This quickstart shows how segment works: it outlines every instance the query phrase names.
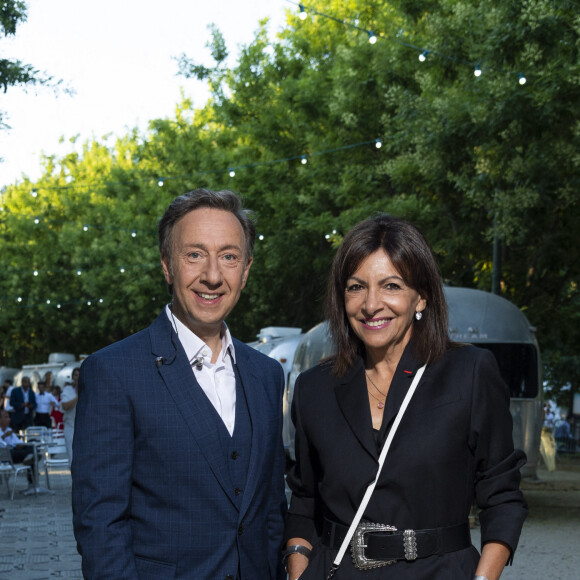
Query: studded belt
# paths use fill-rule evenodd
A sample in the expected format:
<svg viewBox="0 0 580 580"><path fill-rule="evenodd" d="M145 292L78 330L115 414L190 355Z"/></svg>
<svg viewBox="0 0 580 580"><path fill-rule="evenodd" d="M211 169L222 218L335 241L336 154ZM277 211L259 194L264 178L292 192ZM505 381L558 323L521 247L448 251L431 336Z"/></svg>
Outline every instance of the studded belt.
<svg viewBox="0 0 580 580"><path fill-rule="evenodd" d="M361 520L354 534L351 544L353 562L358 569L366 569L375 568L391 564L398 560L406 560L410 561L420 558L457 551L471 546L471 540L468 522L453 526L419 530L398 530L393 526ZM323 544L331 548L338 548L349 530L347 526L325 519L324 523L322 540Z"/></svg>

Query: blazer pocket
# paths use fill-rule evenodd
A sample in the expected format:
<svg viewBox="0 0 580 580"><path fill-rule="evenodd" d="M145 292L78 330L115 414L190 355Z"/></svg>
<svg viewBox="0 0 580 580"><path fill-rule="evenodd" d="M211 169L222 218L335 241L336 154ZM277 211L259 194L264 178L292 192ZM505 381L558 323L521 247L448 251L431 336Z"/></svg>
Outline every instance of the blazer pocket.
<svg viewBox="0 0 580 580"><path fill-rule="evenodd" d="M150 580L171 579L175 578L176 570L176 565L171 563L163 562L142 557L135 556L136 566L139 576L139 580Z"/></svg>

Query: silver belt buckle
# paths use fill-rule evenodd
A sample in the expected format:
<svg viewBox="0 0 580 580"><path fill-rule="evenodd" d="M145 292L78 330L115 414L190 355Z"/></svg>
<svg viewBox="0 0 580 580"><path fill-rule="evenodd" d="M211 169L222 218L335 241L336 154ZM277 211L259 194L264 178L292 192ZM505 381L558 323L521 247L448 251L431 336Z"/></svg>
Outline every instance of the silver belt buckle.
<svg viewBox="0 0 580 580"><path fill-rule="evenodd" d="M365 570L377 568L389 565L397 560L375 560L366 558L364 551L367 546L365 540L365 535L372 532L393 532L398 531L396 527L383 524L379 524L361 520L356 529L351 542L351 550L353 563L358 570Z"/></svg>

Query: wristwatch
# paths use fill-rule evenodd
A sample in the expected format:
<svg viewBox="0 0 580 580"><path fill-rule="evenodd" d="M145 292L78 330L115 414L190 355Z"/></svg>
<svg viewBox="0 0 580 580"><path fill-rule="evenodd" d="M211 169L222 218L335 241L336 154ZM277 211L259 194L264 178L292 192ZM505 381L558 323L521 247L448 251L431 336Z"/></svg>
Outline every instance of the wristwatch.
<svg viewBox="0 0 580 580"><path fill-rule="evenodd" d="M285 568L289 556L293 554L298 553L303 555L309 559L311 554L311 550L305 546L301 545L294 545L287 548L282 554L282 562Z"/></svg>
<svg viewBox="0 0 580 580"><path fill-rule="evenodd" d="M489 579L485 576L481 575L477 575L475 576L474 576L473 580L487 580Z"/></svg>

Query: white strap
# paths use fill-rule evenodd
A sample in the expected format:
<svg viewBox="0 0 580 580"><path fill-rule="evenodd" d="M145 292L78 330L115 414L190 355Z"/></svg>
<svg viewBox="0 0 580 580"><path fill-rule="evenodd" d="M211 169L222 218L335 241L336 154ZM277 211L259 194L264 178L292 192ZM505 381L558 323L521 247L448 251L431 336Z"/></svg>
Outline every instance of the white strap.
<svg viewBox="0 0 580 580"><path fill-rule="evenodd" d="M414 393L426 366L425 364L417 371L410 387L404 399L380 454L377 473L374 480L368 487L365 493L362 501L355 515L348 531L333 563L335 567L338 567L344 555L367 506L371 496L375 488L388 451L397 429L400 423L408 405Z"/></svg>

